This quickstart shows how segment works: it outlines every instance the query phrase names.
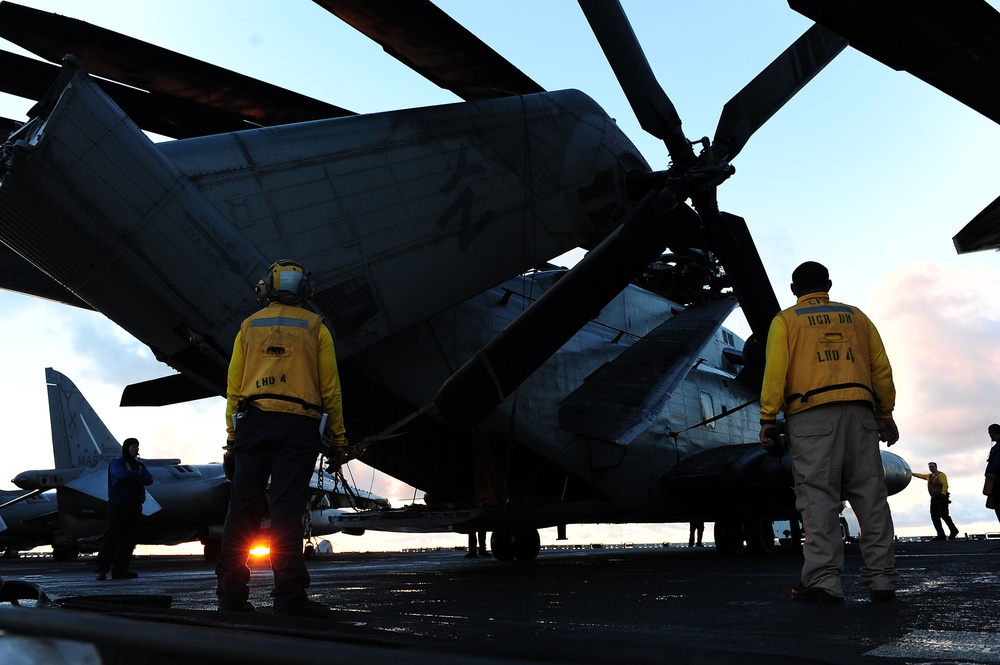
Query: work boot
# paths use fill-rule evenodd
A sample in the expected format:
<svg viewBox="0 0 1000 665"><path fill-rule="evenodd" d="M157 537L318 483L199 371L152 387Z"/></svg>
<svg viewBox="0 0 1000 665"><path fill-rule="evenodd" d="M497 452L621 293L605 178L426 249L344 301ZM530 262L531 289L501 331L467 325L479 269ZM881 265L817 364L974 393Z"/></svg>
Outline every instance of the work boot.
<svg viewBox="0 0 1000 665"><path fill-rule="evenodd" d="M957 530L952 531L950 535L949 536L949 540L956 540L959 533L960 532L956 529Z"/></svg>
<svg viewBox="0 0 1000 665"><path fill-rule="evenodd" d="M828 590L817 587L809 587L803 584L799 584L792 588L791 596L793 600L817 603L835 603L842 602L844 599L831 593Z"/></svg>
<svg viewBox="0 0 1000 665"><path fill-rule="evenodd" d="M96 580L99 581L105 581L107 580L107 576L106 572L102 571L97 571L96 574Z"/></svg>
<svg viewBox="0 0 1000 665"><path fill-rule="evenodd" d="M235 612L255 612L256 608L252 603L245 601L241 603L233 604L227 604L220 601L218 607L218 611Z"/></svg>
<svg viewBox="0 0 1000 665"><path fill-rule="evenodd" d="M139 577L137 573L131 571L125 570L126 571L112 572L111 578L115 580L128 580L135 579Z"/></svg>
<svg viewBox="0 0 1000 665"><path fill-rule="evenodd" d="M940 534L936 536L931 540L938 541L943 541L947 539L943 534Z"/></svg>
<svg viewBox="0 0 1000 665"><path fill-rule="evenodd" d="M333 610L328 606L320 602L305 600L301 600L292 603L281 605L275 605L273 609L273 613L283 615L319 619L328 619L332 617Z"/></svg>

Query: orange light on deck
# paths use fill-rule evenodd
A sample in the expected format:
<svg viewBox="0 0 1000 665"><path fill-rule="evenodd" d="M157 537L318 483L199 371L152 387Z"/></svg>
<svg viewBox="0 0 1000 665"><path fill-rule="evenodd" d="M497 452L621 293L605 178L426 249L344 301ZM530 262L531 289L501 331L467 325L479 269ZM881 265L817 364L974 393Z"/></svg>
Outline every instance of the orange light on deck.
<svg viewBox="0 0 1000 665"><path fill-rule="evenodd" d="M268 556L270 551L269 544L263 543L257 543L250 549L249 554L254 557L264 557Z"/></svg>

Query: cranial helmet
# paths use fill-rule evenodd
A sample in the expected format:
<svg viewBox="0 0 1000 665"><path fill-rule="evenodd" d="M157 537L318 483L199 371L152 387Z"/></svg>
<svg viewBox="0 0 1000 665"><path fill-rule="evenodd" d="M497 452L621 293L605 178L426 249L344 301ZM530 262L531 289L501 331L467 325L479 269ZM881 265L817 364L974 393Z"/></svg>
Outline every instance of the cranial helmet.
<svg viewBox="0 0 1000 665"><path fill-rule="evenodd" d="M310 273L305 272L301 264L293 260L283 259L275 262L269 266L265 275L257 284L256 291L261 301L278 302L285 304L297 304L312 296L314 288Z"/></svg>

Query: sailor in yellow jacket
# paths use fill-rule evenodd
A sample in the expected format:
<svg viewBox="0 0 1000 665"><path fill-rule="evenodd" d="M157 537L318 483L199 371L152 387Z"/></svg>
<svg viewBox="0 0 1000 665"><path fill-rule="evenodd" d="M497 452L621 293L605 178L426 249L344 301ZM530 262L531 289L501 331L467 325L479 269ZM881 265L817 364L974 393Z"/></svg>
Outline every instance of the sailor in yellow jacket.
<svg viewBox="0 0 1000 665"><path fill-rule="evenodd" d="M310 482L324 438L329 441L335 463L343 462L346 443L339 377L332 336L321 317L300 305L313 294L312 279L297 262L284 260L273 263L257 286L258 296L268 305L245 320L235 340L228 375L226 467L231 467L230 503L223 534L222 552L216 568L220 611L254 611L253 605L248 602L250 571L245 562L258 532L264 506L270 509L270 561L274 579L274 613L323 618L330 616L329 606L308 600L306 589L311 581L302 556L303 516L308 500Z"/></svg>
<svg viewBox="0 0 1000 665"><path fill-rule="evenodd" d="M892 446L899 436L892 414L896 398L890 363L876 328L859 308L829 300L831 283L827 269L817 262L805 262L793 271L791 289L798 299L795 305L777 314L769 327L765 374L761 397L760 442L769 450L778 436L777 417L784 410L795 487L796 507L801 513L806 536L801 583L792 589L792 599L816 602L842 601L843 542L840 527L841 496L847 498L861 523L862 578L873 601L892 600L900 577L894 566L894 532L878 443L880 439Z"/></svg>
<svg viewBox="0 0 1000 665"><path fill-rule="evenodd" d="M955 540L959 532L952 519L949 512L950 497L947 476L939 470L935 462L929 462L928 466L930 473L924 474L910 471L913 476L927 481L927 487L930 498L930 515L937 534L934 540L946 540L943 528L942 521L949 526L950 533L947 539Z"/></svg>

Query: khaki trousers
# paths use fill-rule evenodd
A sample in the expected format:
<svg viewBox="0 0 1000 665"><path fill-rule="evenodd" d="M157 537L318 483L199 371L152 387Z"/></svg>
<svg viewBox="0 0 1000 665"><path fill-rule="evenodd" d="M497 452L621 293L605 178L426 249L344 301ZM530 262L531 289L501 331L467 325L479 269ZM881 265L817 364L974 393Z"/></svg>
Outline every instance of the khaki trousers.
<svg viewBox="0 0 1000 665"><path fill-rule="evenodd" d="M854 510L861 527L860 543L864 564L861 570L861 579L871 590L894 589L900 578L894 566L894 533L880 453L877 423L869 405L856 402L838 402L814 407L789 417L787 421L797 508L802 515L806 538L803 546L804 560L801 579L805 585L824 589L842 598L843 540L840 525L840 502L846 499Z"/></svg>

